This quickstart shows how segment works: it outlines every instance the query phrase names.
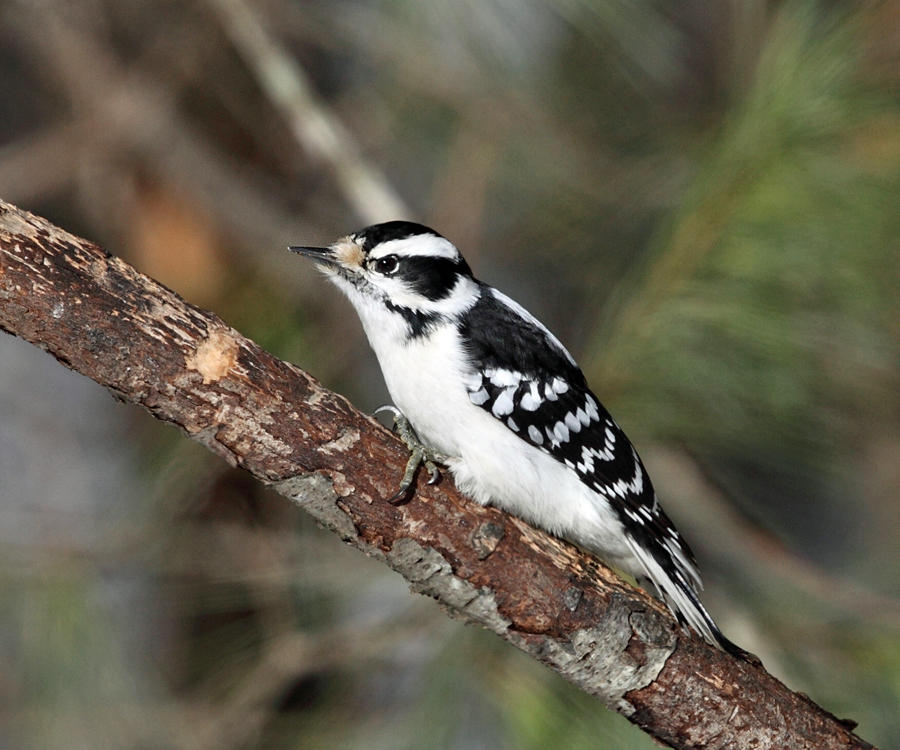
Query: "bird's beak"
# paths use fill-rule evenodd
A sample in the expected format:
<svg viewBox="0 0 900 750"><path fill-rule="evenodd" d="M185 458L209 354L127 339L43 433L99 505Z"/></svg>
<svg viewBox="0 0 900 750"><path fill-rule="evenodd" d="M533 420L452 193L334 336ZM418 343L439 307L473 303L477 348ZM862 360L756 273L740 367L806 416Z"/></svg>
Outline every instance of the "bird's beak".
<svg viewBox="0 0 900 750"><path fill-rule="evenodd" d="M289 246L289 251L308 257L316 261L324 263L328 265L334 265L336 262L333 249L329 247L295 246Z"/></svg>

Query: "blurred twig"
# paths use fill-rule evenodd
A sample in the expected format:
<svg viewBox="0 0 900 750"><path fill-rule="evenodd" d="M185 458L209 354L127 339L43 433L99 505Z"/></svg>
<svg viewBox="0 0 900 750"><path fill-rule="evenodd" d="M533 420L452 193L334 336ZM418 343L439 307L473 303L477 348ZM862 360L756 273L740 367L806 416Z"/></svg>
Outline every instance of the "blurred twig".
<svg viewBox="0 0 900 750"><path fill-rule="evenodd" d="M309 81L301 67L269 34L253 9L242 0L208 0L221 18L224 26L238 51L255 74L260 85L274 104L282 113L299 143L315 158L320 160L331 168L345 196L366 224L401 217L411 217L411 212L381 173L364 159L354 138L338 119L315 96Z"/></svg>
<svg viewBox="0 0 900 750"><path fill-rule="evenodd" d="M245 239L238 247L251 248L284 246L294 237L333 233L329 230L318 231L306 220L290 211L283 196L271 189L262 176L237 165L225 154L216 150L181 112L176 104L177 92L162 84L140 65L125 65L78 23L66 23L52 3L7 9L6 21L23 32L20 37L40 63L40 70L66 93L74 113L71 124L63 125L43 139L25 141L0 152L0 175L21 169L25 153L41 157L47 149L60 147L50 136L71 136L65 159L124 168L124 163L138 161L131 169L159 175L163 180L186 191L207 214L215 217L218 226ZM103 215L107 223L127 220L129 212L108 211ZM124 198L111 189L101 202L103 206ZM29 183L22 174L13 183L13 189L27 190ZM62 179L74 179L73 170L65 170L65 160L59 162ZM255 254L254 265L269 263L270 254ZM42 34L24 34L25 30L39 24Z"/></svg>
<svg viewBox="0 0 900 750"><path fill-rule="evenodd" d="M667 502L704 541L703 546L717 557L735 564L738 569L752 572L764 581L782 580L804 592L813 594L831 607L839 608L843 615L872 623L880 623L893 628L900 626L900 603L891 597L863 588L857 583L837 577L787 548L777 537L747 520L704 474L701 465L684 451L655 446L642 452L654 469L654 476L662 477L667 488Z"/></svg>
<svg viewBox="0 0 900 750"><path fill-rule="evenodd" d="M241 680L240 687L229 696L226 704L209 713L208 721L199 730L192 745L197 750L252 747L259 742L261 732L271 717L271 707L297 682L314 674L388 656L399 641L407 641L423 633L425 624L400 618L409 613L398 612L386 620L375 624L346 624L322 634L288 633L268 642L251 672Z"/></svg>

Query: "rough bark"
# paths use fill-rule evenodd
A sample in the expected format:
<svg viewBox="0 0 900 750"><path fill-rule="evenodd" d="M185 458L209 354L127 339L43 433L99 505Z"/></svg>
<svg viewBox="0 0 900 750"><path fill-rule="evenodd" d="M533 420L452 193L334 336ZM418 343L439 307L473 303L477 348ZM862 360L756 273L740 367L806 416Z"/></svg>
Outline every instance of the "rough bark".
<svg viewBox="0 0 900 750"><path fill-rule="evenodd" d="M846 726L803 695L791 691L759 666L735 659L680 630L662 606L586 554L495 509L483 508L460 495L448 480L429 488L421 477L413 500L397 507L384 501L395 489L406 458L405 448L386 430L297 367L271 355L208 312L199 309L95 245L0 200L0 327L45 349L65 365L97 381L122 400L137 403L292 500L345 541L391 566L410 582L412 590L436 598L452 616L485 626L624 715L658 740L676 748L870 748Z"/></svg>

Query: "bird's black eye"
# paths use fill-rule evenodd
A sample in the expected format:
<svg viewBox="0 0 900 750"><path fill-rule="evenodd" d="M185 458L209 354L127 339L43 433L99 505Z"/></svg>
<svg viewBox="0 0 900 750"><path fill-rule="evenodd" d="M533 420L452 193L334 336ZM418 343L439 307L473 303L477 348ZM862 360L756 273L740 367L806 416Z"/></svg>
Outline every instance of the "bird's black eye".
<svg viewBox="0 0 900 750"><path fill-rule="evenodd" d="M397 256L392 254L376 259L373 264L374 271L386 276L390 275L397 271L399 264L399 260Z"/></svg>

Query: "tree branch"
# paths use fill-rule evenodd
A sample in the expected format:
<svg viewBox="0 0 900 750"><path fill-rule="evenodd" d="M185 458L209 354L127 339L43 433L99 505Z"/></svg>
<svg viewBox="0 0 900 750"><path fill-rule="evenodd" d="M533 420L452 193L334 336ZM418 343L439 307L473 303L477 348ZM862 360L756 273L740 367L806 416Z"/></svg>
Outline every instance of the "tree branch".
<svg viewBox="0 0 900 750"><path fill-rule="evenodd" d="M871 748L843 723L753 664L735 659L680 630L660 603L624 582L590 556L493 508L483 508L463 497L447 482L432 488L420 482L413 500L399 508L384 501L393 493L407 456L402 444L385 429L295 366L277 359L209 313L201 310L96 246L0 200L0 327L52 353L61 363L97 381L122 400L138 404L297 503L344 540L402 573L414 590L439 600L451 616L483 625L621 713L657 739L676 748Z"/></svg>

